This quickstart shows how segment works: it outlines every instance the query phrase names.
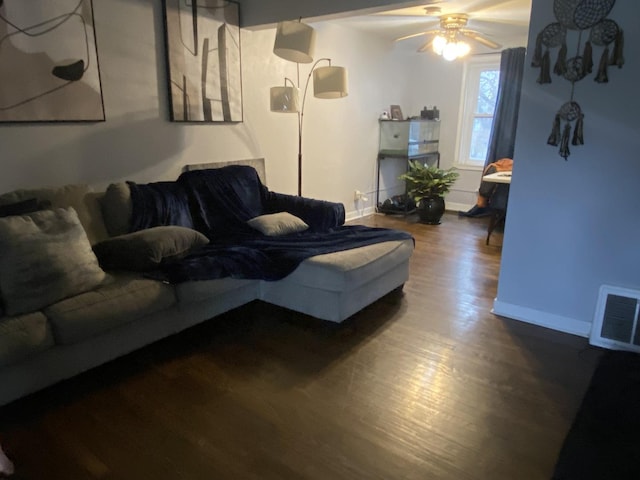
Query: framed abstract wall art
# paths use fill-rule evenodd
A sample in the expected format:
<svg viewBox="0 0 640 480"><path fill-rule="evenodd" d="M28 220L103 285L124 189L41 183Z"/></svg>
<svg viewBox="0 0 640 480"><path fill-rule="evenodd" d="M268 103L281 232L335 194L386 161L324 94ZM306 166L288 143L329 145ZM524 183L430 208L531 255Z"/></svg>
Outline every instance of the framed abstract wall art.
<svg viewBox="0 0 640 480"><path fill-rule="evenodd" d="M240 37L239 16L239 3L226 0L164 0L166 42L169 83L170 111L171 120L178 122L239 122L243 120Z"/></svg>
<svg viewBox="0 0 640 480"><path fill-rule="evenodd" d="M0 0L0 122L105 121L93 16L93 6L91 0Z"/></svg>

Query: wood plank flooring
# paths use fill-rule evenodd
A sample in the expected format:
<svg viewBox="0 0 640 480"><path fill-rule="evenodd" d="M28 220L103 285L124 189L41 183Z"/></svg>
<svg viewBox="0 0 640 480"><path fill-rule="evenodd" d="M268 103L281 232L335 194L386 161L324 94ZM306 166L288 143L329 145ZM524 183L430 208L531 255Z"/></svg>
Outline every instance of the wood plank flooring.
<svg viewBox="0 0 640 480"><path fill-rule="evenodd" d="M502 236L497 232L486 247L486 219L468 219L446 214L441 226L427 226L408 218L374 215L357 223L406 229L416 238L416 250L411 262L411 277L401 294L392 293L338 326L259 302L255 302L82 375L0 409L0 440L17 465L16 479L126 479L235 479L526 480L549 479L558 453L600 354L586 340L495 316L490 311L496 291Z"/></svg>

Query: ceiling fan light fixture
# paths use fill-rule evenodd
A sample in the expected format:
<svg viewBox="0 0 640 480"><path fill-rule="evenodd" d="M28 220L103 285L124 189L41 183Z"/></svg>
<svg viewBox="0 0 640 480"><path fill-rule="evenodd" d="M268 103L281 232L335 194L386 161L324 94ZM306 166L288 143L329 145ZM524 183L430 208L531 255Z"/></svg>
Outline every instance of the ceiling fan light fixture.
<svg viewBox="0 0 640 480"><path fill-rule="evenodd" d="M469 44L465 42L461 41L460 41L456 43L457 51L457 57L463 57L470 53L471 48Z"/></svg>
<svg viewBox="0 0 640 480"><path fill-rule="evenodd" d="M438 35L434 38L433 43L433 49L436 54L441 55L443 54L444 47L447 45L447 39L440 35Z"/></svg>
<svg viewBox="0 0 640 480"><path fill-rule="evenodd" d="M442 56L445 60L450 61L452 61L458 58L458 50L457 43L452 42L448 42L444 47L442 52Z"/></svg>
<svg viewBox="0 0 640 480"><path fill-rule="evenodd" d="M442 56L445 60L450 61L463 57L469 54L471 49L469 44L463 41L457 41L455 38L451 39L446 39L445 37L438 35L433 42L433 49L435 53Z"/></svg>

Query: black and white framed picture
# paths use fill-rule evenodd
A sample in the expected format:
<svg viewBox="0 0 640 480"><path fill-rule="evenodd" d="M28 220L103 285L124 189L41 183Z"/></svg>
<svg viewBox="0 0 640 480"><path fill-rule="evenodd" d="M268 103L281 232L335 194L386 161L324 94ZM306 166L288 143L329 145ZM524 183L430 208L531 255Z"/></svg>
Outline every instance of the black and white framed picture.
<svg viewBox="0 0 640 480"><path fill-rule="evenodd" d="M96 44L92 0L0 0L0 122L104 121L105 117Z"/></svg>
<svg viewBox="0 0 640 480"><path fill-rule="evenodd" d="M165 12L165 27L168 67L171 120L179 122L241 122L243 118L241 70L241 57L239 15L239 3L227 0L164 0Z"/></svg>

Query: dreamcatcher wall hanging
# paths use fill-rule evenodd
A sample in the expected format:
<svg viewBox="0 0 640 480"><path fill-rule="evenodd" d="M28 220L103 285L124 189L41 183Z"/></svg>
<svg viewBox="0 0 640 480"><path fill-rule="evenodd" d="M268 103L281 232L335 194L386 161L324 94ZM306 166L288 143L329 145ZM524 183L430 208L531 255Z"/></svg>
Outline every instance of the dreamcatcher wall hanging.
<svg viewBox="0 0 640 480"><path fill-rule="evenodd" d="M531 67L541 68L537 82L541 84L551 83L551 68L550 49L559 48L558 53L552 72L571 83L571 93L569 101L563 104L556 114L551 133L547 141L548 145L559 146L559 153L566 161L570 154L569 141L575 146L584 144L583 131L584 114L579 104L574 100L575 84L592 73L594 65L593 58L596 53L594 49L602 49L594 80L598 83L608 83L608 66L622 67L624 63L623 50L624 39L622 30L617 23L607 17L617 0L554 0L554 15L558 21L547 25L538 35ZM568 32L578 31L575 56L568 58ZM573 134L570 132L573 124Z"/></svg>

